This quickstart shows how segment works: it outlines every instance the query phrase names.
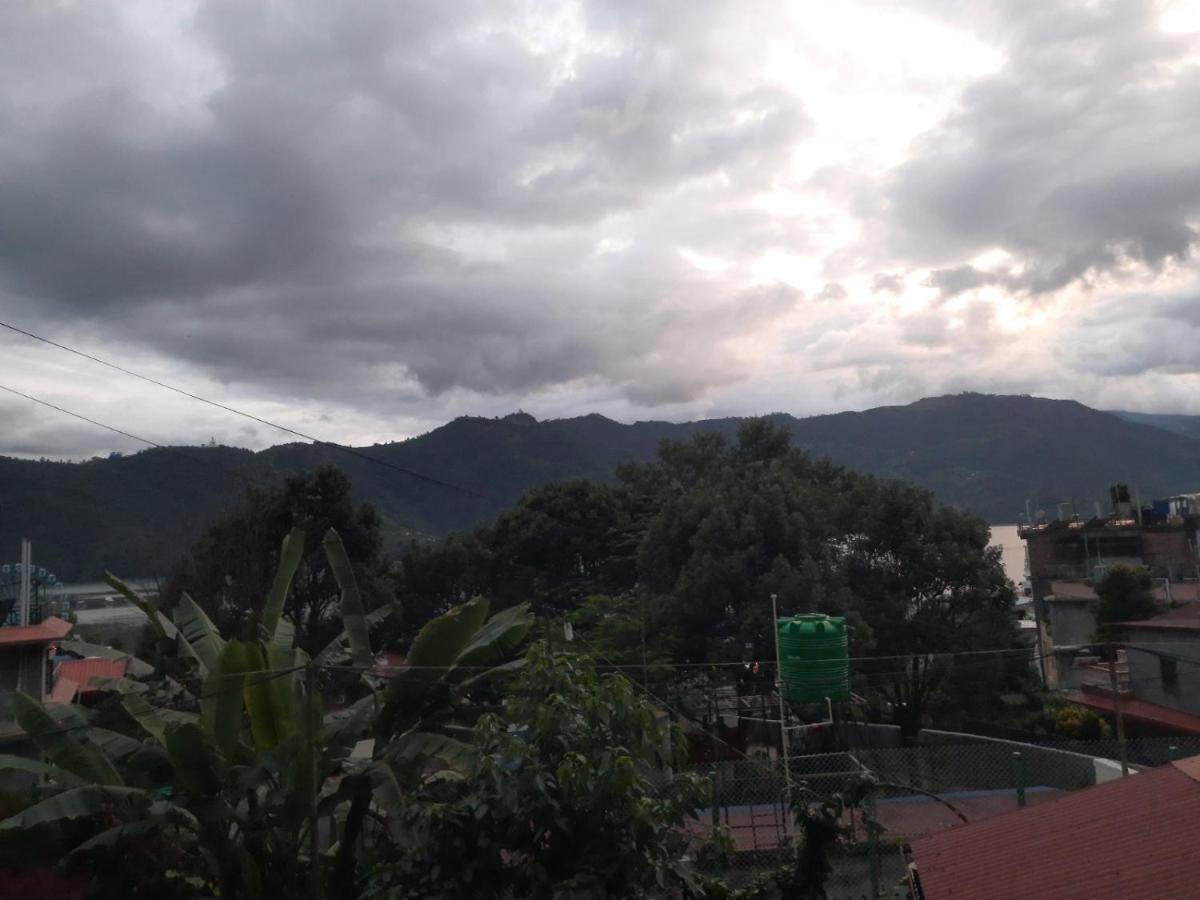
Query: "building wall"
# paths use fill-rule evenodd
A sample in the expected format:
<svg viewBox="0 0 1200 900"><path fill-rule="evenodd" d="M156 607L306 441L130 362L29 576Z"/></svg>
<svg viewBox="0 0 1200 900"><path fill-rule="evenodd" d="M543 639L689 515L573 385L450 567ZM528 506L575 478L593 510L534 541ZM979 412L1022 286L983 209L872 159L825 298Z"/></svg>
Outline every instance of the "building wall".
<svg viewBox="0 0 1200 900"><path fill-rule="evenodd" d="M1062 601L1048 597L1044 602L1047 628L1055 646L1077 646L1090 643L1097 629L1096 614L1097 601L1076 600Z"/></svg>
<svg viewBox="0 0 1200 900"><path fill-rule="evenodd" d="M1044 531L1028 531L1024 533L1029 559L1031 578L1072 579L1092 577L1096 566L1122 564L1147 565L1155 576L1176 580L1200 578L1196 548L1199 538L1193 525L1181 520L1180 524L1171 526L1160 523L1144 529L1136 527L1072 529L1052 526Z"/></svg>
<svg viewBox="0 0 1200 900"><path fill-rule="evenodd" d="M31 644L0 648L0 732L8 731L14 721L12 709L12 694L18 690L40 699L45 696L45 687L43 679L43 658L47 651L45 644Z"/></svg>
<svg viewBox="0 0 1200 900"><path fill-rule="evenodd" d="M1181 629L1148 629L1130 628L1127 632L1127 655L1134 695L1140 699L1195 715L1200 715L1200 631Z"/></svg>
<svg viewBox="0 0 1200 900"><path fill-rule="evenodd" d="M1184 578L1191 579L1196 577L1196 558L1193 549L1193 533L1182 528L1168 531L1147 531L1143 537L1143 554L1144 562L1156 576L1170 578L1173 582Z"/></svg>

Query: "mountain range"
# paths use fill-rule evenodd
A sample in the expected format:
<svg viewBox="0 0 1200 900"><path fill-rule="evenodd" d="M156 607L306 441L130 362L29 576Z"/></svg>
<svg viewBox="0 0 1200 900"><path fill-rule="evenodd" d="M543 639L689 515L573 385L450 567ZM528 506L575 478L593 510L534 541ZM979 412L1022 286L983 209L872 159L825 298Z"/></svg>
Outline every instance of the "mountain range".
<svg viewBox="0 0 1200 900"><path fill-rule="evenodd" d="M16 557L21 536L33 539L36 560L65 580L95 579L106 568L134 577L164 571L190 537L248 484L265 484L328 461L340 465L350 478L357 498L379 507L393 549L412 539L434 537L489 521L535 484L567 478L610 479L620 462L651 459L663 438L686 439L703 430L733 435L742 419L726 418L683 423L648 421L624 424L596 415L541 421L523 412L496 418L464 417L410 440L357 448L361 455L350 455L330 445L286 443L257 452L229 447L170 447L76 463L0 458L0 546ZM772 417L790 431L797 446L860 471L911 481L932 490L942 502L972 510L993 523L1015 522L1027 507L1054 515L1059 508L1090 514L1096 501L1106 508L1108 485L1121 481L1136 487L1143 499L1200 488L1200 417L1098 411L1073 401L966 393L924 399L911 404L803 418L778 413ZM401 470L423 474L436 481L422 480Z"/></svg>

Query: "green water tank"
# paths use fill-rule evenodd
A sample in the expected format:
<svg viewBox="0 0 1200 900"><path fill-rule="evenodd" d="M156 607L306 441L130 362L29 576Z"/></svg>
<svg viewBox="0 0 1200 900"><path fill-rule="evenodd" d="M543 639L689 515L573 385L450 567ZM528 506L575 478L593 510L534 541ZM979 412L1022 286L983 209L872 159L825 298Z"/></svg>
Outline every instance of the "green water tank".
<svg viewBox="0 0 1200 900"><path fill-rule="evenodd" d="M803 703L850 700L848 636L844 618L830 617L819 613L778 619L777 624L781 673L784 696L788 701Z"/></svg>

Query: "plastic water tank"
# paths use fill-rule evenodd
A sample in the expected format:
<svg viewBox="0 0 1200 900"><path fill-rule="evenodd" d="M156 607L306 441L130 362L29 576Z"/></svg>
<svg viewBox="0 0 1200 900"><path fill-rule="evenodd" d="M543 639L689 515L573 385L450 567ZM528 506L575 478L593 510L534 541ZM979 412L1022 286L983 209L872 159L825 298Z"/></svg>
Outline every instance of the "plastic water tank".
<svg viewBox="0 0 1200 900"><path fill-rule="evenodd" d="M782 684L785 699L792 702L809 703L844 700L850 698L848 636L844 618L827 616L822 614L811 614L779 619L777 623Z"/></svg>

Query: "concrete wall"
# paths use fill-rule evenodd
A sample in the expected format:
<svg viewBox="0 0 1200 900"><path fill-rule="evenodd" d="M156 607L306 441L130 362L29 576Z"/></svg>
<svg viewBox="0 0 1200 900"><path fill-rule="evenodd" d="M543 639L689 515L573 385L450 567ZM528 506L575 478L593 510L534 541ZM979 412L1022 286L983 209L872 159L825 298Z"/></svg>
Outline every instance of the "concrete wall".
<svg viewBox="0 0 1200 900"><path fill-rule="evenodd" d="M1200 715L1200 632L1183 629L1148 629L1130 628L1127 632L1127 655L1134 692L1139 699L1195 715ZM1165 675L1169 675L1170 660L1174 660L1175 684L1163 680ZM1164 665L1164 653L1171 654Z"/></svg>
<svg viewBox="0 0 1200 900"><path fill-rule="evenodd" d="M1090 643L1097 629L1096 612L1098 601L1076 600L1056 600L1047 597L1044 601L1045 623L1055 646L1075 646Z"/></svg>

